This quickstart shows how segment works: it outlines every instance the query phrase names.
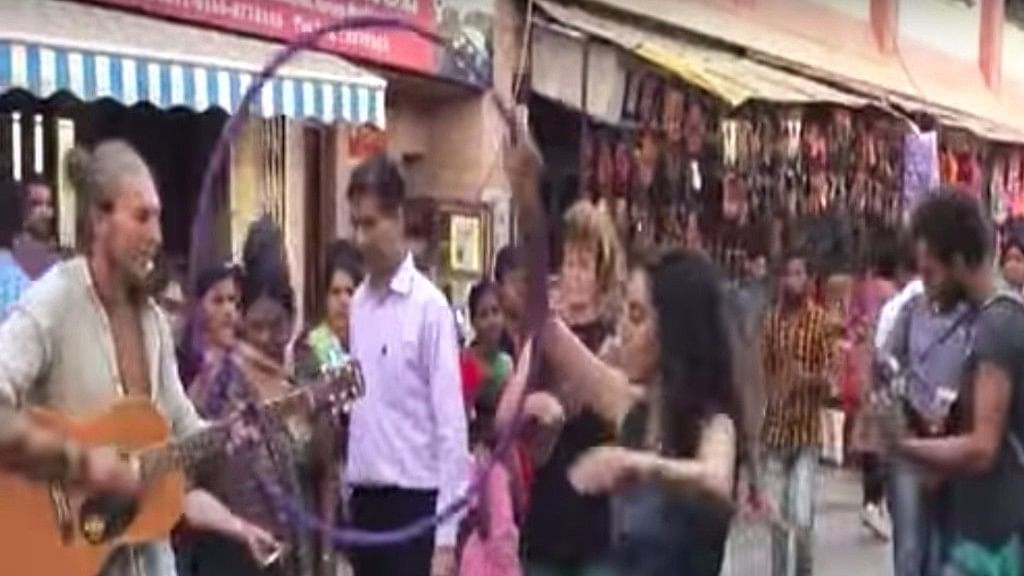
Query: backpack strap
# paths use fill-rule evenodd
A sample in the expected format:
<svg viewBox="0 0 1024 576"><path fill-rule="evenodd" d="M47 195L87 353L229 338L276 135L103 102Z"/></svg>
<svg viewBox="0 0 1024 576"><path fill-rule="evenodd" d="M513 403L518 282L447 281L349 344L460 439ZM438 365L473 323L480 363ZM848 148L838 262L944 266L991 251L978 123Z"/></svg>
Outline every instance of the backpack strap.
<svg viewBox="0 0 1024 576"><path fill-rule="evenodd" d="M983 312L999 302L1008 302L1020 308L1024 313L1024 298L1015 293L1004 290L1000 290L976 308L970 308L962 313L939 337L932 341L920 355L922 359L926 357L936 348L944 343L963 327L973 328L974 324ZM907 337L909 338L909 324L910 320L908 319ZM908 304L923 296L919 295Z"/></svg>

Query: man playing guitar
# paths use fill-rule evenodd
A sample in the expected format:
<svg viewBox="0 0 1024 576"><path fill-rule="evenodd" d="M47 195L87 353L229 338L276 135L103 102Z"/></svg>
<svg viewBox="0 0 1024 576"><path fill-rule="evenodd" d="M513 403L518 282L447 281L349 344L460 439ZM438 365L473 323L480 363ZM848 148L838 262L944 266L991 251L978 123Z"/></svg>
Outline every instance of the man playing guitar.
<svg viewBox="0 0 1024 576"><path fill-rule="evenodd" d="M57 265L28 291L0 327L0 467L42 480L129 495L140 489L139 472L110 448L83 449L35 424L18 411L35 405L84 419L102 412L123 397L142 397L152 402L169 424L173 435L180 438L204 426L184 394L177 369L172 338L166 321L146 294L146 282L161 244L160 201L152 175L141 157L124 142L105 142L90 153L73 151L67 169L77 192L83 216L85 256ZM279 545L263 530L235 516L208 493L192 489L185 498L184 517L194 527L220 532L244 543L257 558L266 559ZM122 549L105 565L103 576L175 576L174 557L166 541Z"/></svg>

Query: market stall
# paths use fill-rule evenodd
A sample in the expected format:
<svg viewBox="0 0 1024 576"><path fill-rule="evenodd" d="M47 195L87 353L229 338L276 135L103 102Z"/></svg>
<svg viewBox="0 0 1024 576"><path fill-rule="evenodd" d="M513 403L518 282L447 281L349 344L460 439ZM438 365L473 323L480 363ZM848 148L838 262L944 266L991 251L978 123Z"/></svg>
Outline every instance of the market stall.
<svg viewBox="0 0 1024 576"><path fill-rule="evenodd" d="M709 253L730 274L740 273L749 255L776 256L787 247L804 247L826 269L863 269L873 241L898 225L906 203L902 194L904 137L912 124L877 106L877 101L756 62L726 49L682 36L666 34L544 0L539 3L552 23L534 31L533 88L545 101L558 102L563 111L556 116L539 106L537 127L546 158L556 158L549 170L563 175L548 186L549 193L589 199L610 210L628 247L635 250L668 245L683 245ZM549 198L553 221L571 200Z"/></svg>

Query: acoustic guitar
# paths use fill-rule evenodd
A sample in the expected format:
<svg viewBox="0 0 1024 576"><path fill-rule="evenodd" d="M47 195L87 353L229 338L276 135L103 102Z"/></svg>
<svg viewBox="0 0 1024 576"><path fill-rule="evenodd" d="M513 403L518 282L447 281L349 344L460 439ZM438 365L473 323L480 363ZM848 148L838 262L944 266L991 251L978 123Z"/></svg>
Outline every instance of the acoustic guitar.
<svg viewBox="0 0 1024 576"><path fill-rule="evenodd" d="M182 516L188 475L204 460L224 452L242 415L237 414L182 439L171 439L168 423L151 403L143 399L127 399L118 402L100 416L86 420L74 420L56 412L39 408L28 411L32 419L86 446L114 446L139 470L144 486L142 493L133 499L86 493L54 483L48 484L29 481L17 476L0 474L0 557L4 565L2 573L11 576L97 576L116 548L165 539ZM358 365L352 362L345 367L326 371L316 382L296 388L295 392L255 408L261 417L278 418L314 413L328 408L339 419L365 391Z"/></svg>

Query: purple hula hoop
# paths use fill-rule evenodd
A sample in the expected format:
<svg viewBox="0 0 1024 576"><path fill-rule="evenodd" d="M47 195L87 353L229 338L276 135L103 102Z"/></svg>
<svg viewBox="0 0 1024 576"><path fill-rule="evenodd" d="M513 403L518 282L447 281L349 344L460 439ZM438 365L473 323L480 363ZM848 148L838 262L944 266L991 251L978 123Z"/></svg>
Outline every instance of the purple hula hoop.
<svg viewBox="0 0 1024 576"><path fill-rule="evenodd" d="M317 30L300 36L281 49L262 70L244 95L238 110L227 121L204 174L199 203L199 212L193 225L190 264L193 275L200 270L206 257L214 252L212 242L216 211L226 200L216 183L224 168L231 148L238 136L258 93L283 65L299 53L312 48L326 35L346 30L373 28L405 30L438 45L445 45L445 40L440 36L398 19L375 17L355 17L335 21ZM275 482L259 476L260 485L278 509L287 515L293 526L329 536L336 547L392 545L422 536L437 525L456 516L479 495L493 466L507 457L524 423L524 405L527 394L519 398L511 424L501 433L491 460L485 468L476 473L466 493L435 515L422 518L397 529L379 532L332 526L306 509L303 504L284 492ZM527 311L527 323L530 334L537 337L548 313L546 278L548 255L545 218L539 217L527 222L526 247L531 254ZM532 354L526 392L535 389L541 354ZM507 121L512 121L507 110L503 110ZM255 404L250 393L250 407Z"/></svg>

